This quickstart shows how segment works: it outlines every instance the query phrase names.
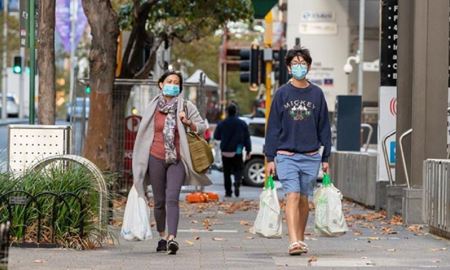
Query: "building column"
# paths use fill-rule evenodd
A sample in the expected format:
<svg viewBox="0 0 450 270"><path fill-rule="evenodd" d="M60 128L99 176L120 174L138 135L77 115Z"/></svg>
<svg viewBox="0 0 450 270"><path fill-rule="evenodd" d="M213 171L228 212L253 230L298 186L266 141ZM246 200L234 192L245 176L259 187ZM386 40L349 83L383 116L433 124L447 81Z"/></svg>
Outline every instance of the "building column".
<svg viewBox="0 0 450 270"><path fill-rule="evenodd" d="M447 133L448 78L449 58L449 0L414 0L414 30L412 63L413 61L412 80L412 119L411 168L410 179L412 188L421 188L423 184L423 161L429 158L436 158L440 159L446 157Z"/></svg>
<svg viewBox="0 0 450 270"><path fill-rule="evenodd" d="M398 56L397 65L398 69L397 86L397 96L396 147L396 160L395 177L397 185L402 185L406 183L402 160L400 154L399 141L401 135L412 127L412 85L413 43L414 31L413 27L414 23L414 3L409 0L399 0L398 3L399 7L398 18L398 31L399 35L398 42ZM409 137L404 140L405 160L409 172L411 168L411 139Z"/></svg>

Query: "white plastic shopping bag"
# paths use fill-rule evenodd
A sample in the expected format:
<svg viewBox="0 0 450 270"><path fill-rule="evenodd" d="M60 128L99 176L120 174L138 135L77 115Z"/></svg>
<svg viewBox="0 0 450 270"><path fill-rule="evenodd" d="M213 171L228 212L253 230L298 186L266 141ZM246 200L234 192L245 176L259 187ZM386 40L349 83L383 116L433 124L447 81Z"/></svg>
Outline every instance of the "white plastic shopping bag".
<svg viewBox="0 0 450 270"><path fill-rule="evenodd" d="M281 211L278 199L276 187L275 187L272 176L270 176L263 191L260 196L260 202L259 209L254 225L249 231L254 234L259 234L265 237L269 238L282 237L282 220Z"/></svg>
<svg viewBox="0 0 450 270"><path fill-rule="evenodd" d="M341 203L343 196L342 194L331 182L328 174L324 174L323 185L314 192L315 216L315 232L325 236L338 236L344 234L348 229L342 209L342 203Z"/></svg>
<svg viewBox="0 0 450 270"><path fill-rule="evenodd" d="M150 221L150 210L144 198L140 198L134 186L133 185L129 193L124 215L124 217L121 232L122 237L126 240L146 240L152 238L152 235Z"/></svg>

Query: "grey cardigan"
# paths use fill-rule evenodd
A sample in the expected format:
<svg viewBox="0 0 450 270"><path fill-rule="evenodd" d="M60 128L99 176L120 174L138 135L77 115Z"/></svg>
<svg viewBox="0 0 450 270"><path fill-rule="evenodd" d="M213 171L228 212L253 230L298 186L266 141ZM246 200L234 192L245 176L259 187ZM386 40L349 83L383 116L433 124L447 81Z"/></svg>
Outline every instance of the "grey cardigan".
<svg viewBox="0 0 450 270"><path fill-rule="evenodd" d="M150 183L149 177L151 168L148 167L150 149L154 138L154 116L157 106L158 97L155 97L148 105L142 118L136 138L134 146L132 163L133 177L133 181L139 197L146 199L146 188ZM194 171L190 155L186 132L184 125L181 122L178 117L179 112L183 111L184 98L180 95L178 96L177 119L177 127L180 140L180 152L181 160L185 168L186 174L184 181L184 185L206 186L211 184L210 179L204 174L199 174ZM200 115L195 105L191 102L187 100L187 118L191 120L197 126L197 133L202 134L206 130L206 125Z"/></svg>

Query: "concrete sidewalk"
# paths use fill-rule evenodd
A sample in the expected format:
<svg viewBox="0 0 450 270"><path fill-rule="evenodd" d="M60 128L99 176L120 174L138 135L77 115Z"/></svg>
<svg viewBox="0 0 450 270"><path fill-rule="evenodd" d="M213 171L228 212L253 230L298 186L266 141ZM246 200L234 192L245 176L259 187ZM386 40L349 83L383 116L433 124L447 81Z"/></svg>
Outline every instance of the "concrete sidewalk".
<svg viewBox="0 0 450 270"><path fill-rule="evenodd" d="M10 248L10 269L215 269L297 269L305 267L316 267L324 269L352 269L370 267L378 269L417 269L435 267L450 270L450 241L430 235L418 226L406 227L399 225L399 219L387 220L382 213L377 213L347 201L344 206L350 229L346 235L335 238L322 237L313 233L314 215L310 218L307 230L308 234L307 242L312 250L306 255L292 257L287 254L288 239L286 235L279 239L267 239L247 233L256 216L258 204L257 197L261 189L244 187L242 191L243 197L251 199L247 201L231 199L221 203L192 205L183 203L178 239L181 246L179 253L175 256L155 253L157 239L141 242L128 242L118 238L119 245L88 251L78 251L62 249L32 249ZM207 189L222 193L221 174L213 172L214 185ZM119 227L113 229L118 234ZM287 232L285 225L283 233Z"/></svg>

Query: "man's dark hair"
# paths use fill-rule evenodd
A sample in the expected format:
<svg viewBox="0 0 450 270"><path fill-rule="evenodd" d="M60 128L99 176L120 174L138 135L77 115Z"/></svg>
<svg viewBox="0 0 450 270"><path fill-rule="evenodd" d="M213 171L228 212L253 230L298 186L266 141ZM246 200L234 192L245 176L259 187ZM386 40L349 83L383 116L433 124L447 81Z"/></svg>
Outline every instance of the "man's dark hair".
<svg viewBox="0 0 450 270"><path fill-rule="evenodd" d="M290 66L291 61L296 57L301 56L308 64L309 67L312 63L312 59L310 53L310 51L306 48L297 45L295 46L287 52L285 60L286 60L286 65L289 66Z"/></svg>
<svg viewBox="0 0 450 270"><path fill-rule="evenodd" d="M234 104L230 104L227 108L227 112L228 116L236 116L237 112L237 106Z"/></svg>
<svg viewBox="0 0 450 270"><path fill-rule="evenodd" d="M179 79L180 85L179 83L180 90L180 94L182 91L183 79L181 73L178 71L167 71L159 78L158 83L158 87L160 83L163 83L166 78L171 75L175 75L179 77Z"/></svg>

